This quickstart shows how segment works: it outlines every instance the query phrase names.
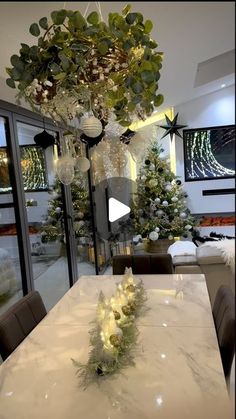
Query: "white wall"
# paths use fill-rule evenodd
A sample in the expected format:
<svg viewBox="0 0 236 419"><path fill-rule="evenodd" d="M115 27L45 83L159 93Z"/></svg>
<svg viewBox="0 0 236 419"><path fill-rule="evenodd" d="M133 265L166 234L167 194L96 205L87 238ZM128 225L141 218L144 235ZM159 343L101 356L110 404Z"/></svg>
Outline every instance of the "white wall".
<svg viewBox="0 0 236 419"><path fill-rule="evenodd" d="M178 123L187 125L189 129L235 124L235 85L222 89L210 94L201 97L180 105L175 108L175 114L179 112L179 118ZM234 201L234 195L202 196L202 190L214 189L235 188L235 183L234 179L225 179L211 180L184 182L184 167L183 140L176 136L175 140L176 144L176 175L180 176L185 190L189 194L188 205L192 213L196 213L200 214L207 213L221 213L234 212L235 208Z"/></svg>

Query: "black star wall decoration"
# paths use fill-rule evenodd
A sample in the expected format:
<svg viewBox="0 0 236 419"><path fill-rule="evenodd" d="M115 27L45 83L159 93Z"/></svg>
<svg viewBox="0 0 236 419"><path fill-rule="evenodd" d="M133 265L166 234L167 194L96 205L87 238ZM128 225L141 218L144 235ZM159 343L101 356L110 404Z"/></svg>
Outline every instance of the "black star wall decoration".
<svg viewBox="0 0 236 419"><path fill-rule="evenodd" d="M180 129L181 129L188 126L186 125L178 125L177 123L178 113L177 113L172 121L170 120L166 114L165 115L167 125L163 125L163 126L158 125L158 127L160 127L166 130L166 133L160 138L163 138L169 134L172 142L173 136L175 134L181 138L183 138L182 137L178 131Z"/></svg>

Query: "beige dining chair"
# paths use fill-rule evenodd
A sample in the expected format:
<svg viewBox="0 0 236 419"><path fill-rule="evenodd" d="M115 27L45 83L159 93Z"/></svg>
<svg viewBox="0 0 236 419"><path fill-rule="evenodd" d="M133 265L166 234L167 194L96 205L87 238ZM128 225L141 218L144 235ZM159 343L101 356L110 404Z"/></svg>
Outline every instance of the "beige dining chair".
<svg viewBox="0 0 236 419"><path fill-rule="evenodd" d="M0 353L3 360L5 360L45 316L47 312L41 297L38 291L33 291L23 297L17 302L13 305L4 313L0 317Z"/></svg>
<svg viewBox="0 0 236 419"><path fill-rule="evenodd" d="M232 291L228 286L223 285L218 289L213 307L213 315L218 341L222 363L226 380L227 381L229 379L233 360L235 352L235 299L234 295Z"/></svg>

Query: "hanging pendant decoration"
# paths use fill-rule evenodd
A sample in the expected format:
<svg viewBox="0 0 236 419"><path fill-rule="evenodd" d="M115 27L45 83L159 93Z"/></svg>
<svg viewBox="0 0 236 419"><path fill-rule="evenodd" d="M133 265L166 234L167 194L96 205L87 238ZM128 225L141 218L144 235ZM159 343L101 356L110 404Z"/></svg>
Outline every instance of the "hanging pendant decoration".
<svg viewBox="0 0 236 419"><path fill-rule="evenodd" d="M44 149L48 148L48 147L53 145L55 144L55 140L54 136L50 134L44 129L42 132L34 136L34 140L36 144Z"/></svg>
<svg viewBox="0 0 236 419"><path fill-rule="evenodd" d="M136 120L144 120L153 113L155 109L163 103L163 95L158 93L158 89L163 53L156 50L158 44L150 35L154 24L149 20L145 20L141 12L131 12L131 5L126 5L121 13L109 13L108 23L103 21L100 14L95 11L91 12L86 18L78 11L73 11L64 9L53 11L49 19L45 17L41 18L38 23L32 23L29 29L30 34L36 38L35 45L30 46L22 42L20 52L11 56L11 67L7 68L8 78L6 82L9 87L18 89L17 102L23 98L30 104L33 109L37 108L41 113L68 125L74 119L82 116L91 111L98 120L108 121L111 115L115 116L117 122L122 126L127 128ZM85 135L96 139L99 131L94 129L91 136L91 129Z"/></svg>
<svg viewBox="0 0 236 419"><path fill-rule="evenodd" d="M85 172L87 172L90 168L90 163L89 159L88 159L85 157L78 157L76 161L76 166L80 171L84 173Z"/></svg>
<svg viewBox="0 0 236 419"><path fill-rule="evenodd" d="M56 170L59 180L65 185L69 185L73 180L75 175L75 171L74 169L75 163L74 158L68 155L65 155L61 157L60 156L56 163Z"/></svg>
<svg viewBox="0 0 236 419"><path fill-rule="evenodd" d="M173 136L175 134L181 138L183 138L182 137L178 131L180 129L181 129L188 126L186 125L181 125L177 124L178 114L178 112L172 121L171 121L165 113L165 116L167 125L158 125L158 127L160 127L166 130L166 133L160 138L163 138L169 134L172 142Z"/></svg>

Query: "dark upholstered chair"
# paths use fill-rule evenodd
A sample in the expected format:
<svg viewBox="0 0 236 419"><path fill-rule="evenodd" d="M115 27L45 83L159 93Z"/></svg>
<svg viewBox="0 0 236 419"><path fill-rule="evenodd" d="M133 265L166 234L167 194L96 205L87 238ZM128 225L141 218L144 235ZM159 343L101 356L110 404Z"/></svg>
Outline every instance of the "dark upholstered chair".
<svg viewBox="0 0 236 419"><path fill-rule="evenodd" d="M7 310L4 314L0 316L0 353L4 361L46 315L47 313L44 304L40 295L38 291L33 291L27 295L17 302Z"/></svg>
<svg viewBox="0 0 236 419"><path fill-rule="evenodd" d="M171 274L174 272L171 255L169 254L156 254L152 255L117 255L113 257L113 275L123 275L126 267L131 267L134 274Z"/></svg>
<svg viewBox="0 0 236 419"><path fill-rule="evenodd" d="M235 351L235 298L233 293L231 289L227 286L223 285L218 289L213 307L213 316L215 324L220 352L225 376L226 380L229 378L234 355Z"/></svg>

